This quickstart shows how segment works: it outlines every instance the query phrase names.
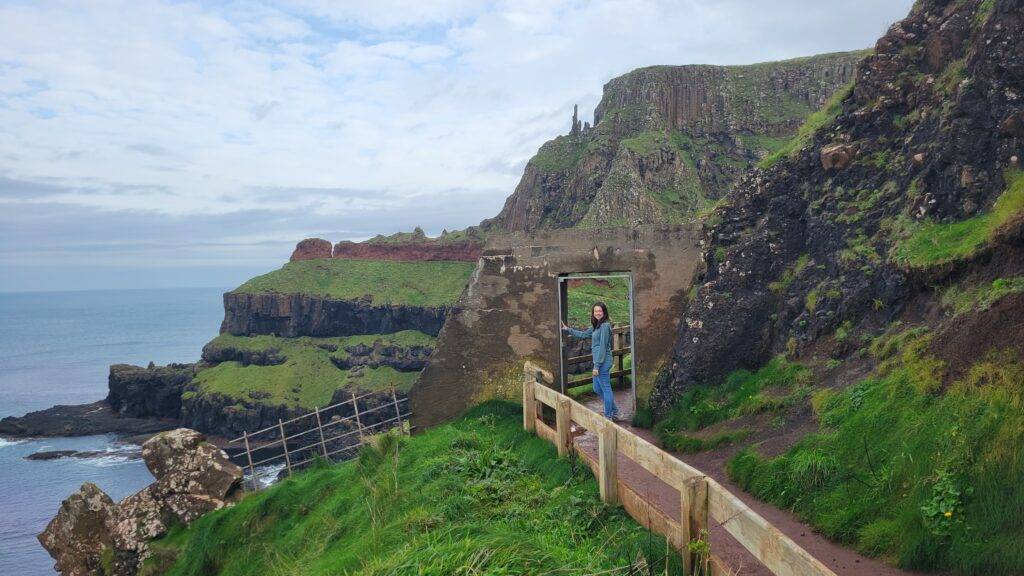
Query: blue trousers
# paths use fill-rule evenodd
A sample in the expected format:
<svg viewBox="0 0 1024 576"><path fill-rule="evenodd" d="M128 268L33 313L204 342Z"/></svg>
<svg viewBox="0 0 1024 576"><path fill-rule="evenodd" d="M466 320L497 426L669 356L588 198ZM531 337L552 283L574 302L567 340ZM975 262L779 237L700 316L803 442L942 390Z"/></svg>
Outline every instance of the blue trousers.
<svg viewBox="0 0 1024 576"><path fill-rule="evenodd" d="M604 417L611 418L618 413L614 400L610 379L610 371L613 363L609 360L602 365L598 366L598 375L593 377L593 391L603 398L604 406Z"/></svg>

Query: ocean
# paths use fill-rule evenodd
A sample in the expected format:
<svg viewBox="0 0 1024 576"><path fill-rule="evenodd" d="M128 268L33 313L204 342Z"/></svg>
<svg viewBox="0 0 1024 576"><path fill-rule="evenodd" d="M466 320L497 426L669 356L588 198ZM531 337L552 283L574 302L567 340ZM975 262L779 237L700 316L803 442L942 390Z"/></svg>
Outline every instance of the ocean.
<svg viewBox="0 0 1024 576"><path fill-rule="evenodd" d="M115 363L139 364L196 361L203 345L217 334L223 314L221 288L121 290L18 293L0 293L0 417L22 414L54 405L91 402L106 397L108 366ZM0 575L23 576L53 576L53 561L35 538L60 507L60 502L86 481L95 483L116 501L141 489L154 480L135 452L104 435L74 438L55 438L13 442L0 440ZM66 449L107 452L100 458L27 461L24 456L42 450Z"/></svg>

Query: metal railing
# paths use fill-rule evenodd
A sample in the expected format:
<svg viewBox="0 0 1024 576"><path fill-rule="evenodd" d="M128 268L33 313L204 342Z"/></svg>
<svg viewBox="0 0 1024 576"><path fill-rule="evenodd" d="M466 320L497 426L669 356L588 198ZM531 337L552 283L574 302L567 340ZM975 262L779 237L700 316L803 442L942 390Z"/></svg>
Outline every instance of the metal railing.
<svg viewBox="0 0 1024 576"><path fill-rule="evenodd" d="M279 419L278 423L252 432L244 431L242 436L228 441L228 445L235 445L241 448L239 455L244 454L244 466L247 470L252 490L260 490L255 467L282 463L290 476L294 471L320 458L330 461L353 458L360 447L367 443L371 436L397 427L405 434L411 433L411 426L405 425L411 415L407 397L398 398L396 390L392 387L389 399L387 392L373 392L357 396L353 392L350 398L323 408L315 407L311 412L286 420ZM364 409L360 408L360 400L372 397L382 400L379 405ZM368 415L376 415L389 410L394 416L370 418L371 423L364 424ZM340 415L348 405L351 405L351 414ZM311 440L307 436L315 433ZM324 416L330 416L325 423Z"/></svg>

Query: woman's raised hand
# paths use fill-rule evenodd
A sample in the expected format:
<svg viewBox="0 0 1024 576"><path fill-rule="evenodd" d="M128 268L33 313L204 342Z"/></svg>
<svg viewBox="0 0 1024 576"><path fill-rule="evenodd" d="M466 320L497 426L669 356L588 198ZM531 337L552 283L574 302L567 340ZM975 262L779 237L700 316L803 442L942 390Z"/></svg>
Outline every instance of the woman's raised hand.
<svg viewBox="0 0 1024 576"><path fill-rule="evenodd" d="M568 330L568 327L564 321L560 321L561 329L564 330Z"/></svg>

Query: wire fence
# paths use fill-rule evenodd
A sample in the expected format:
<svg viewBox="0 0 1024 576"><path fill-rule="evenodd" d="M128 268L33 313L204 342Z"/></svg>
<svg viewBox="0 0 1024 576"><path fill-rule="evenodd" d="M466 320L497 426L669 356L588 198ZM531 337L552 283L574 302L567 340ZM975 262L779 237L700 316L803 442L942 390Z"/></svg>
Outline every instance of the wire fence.
<svg viewBox="0 0 1024 576"><path fill-rule="evenodd" d="M238 456L244 456L243 465L246 470L247 485L252 491L262 488L258 480L257 467L282 465L289 475L321 458L330 461L343 461L355 457L360 447L366 444L372 436L399 427L404 434L411 434L411 426L407 424L410 414L407 395L400 397L394 387L389 392L374 392L357 396L353 393L347 399L287 420L278 419L278 423L253 432L245 431L242 436L229 441L228 445L241 449Z"/></svg>

